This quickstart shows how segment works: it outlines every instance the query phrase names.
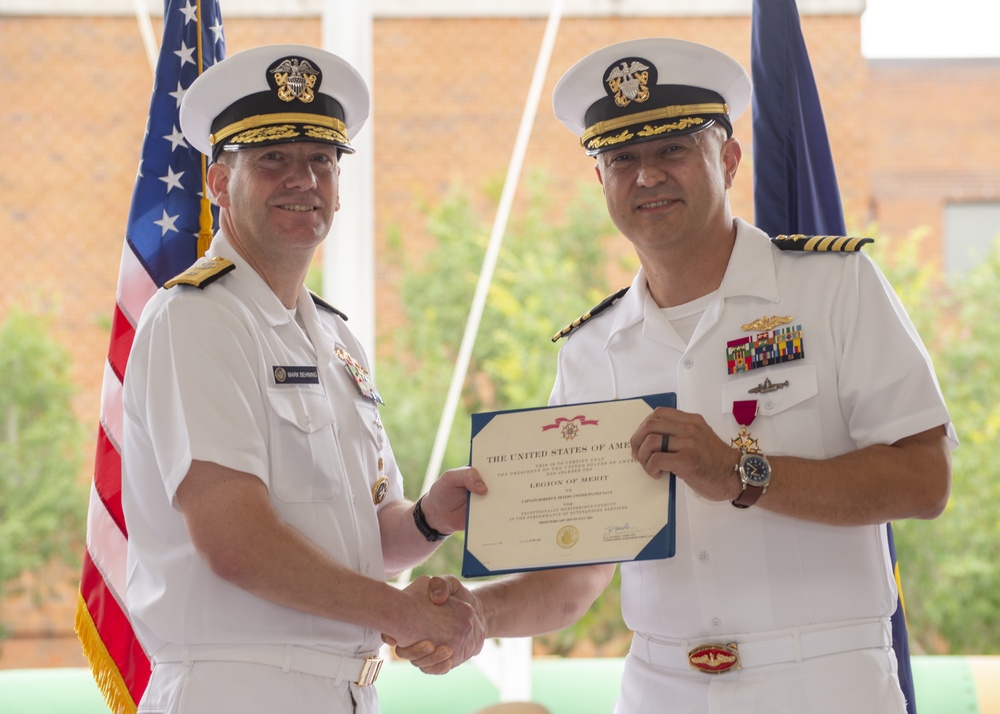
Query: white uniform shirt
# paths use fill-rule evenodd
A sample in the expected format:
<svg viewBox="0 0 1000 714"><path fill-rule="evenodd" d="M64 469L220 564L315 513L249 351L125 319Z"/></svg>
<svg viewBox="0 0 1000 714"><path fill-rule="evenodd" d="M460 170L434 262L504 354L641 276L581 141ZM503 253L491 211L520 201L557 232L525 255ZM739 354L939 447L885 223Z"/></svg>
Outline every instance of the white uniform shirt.
<svg viewBox="0 0 1000 714"><path fill-rule="evenodd" d="M352 654L374 652L381 644L379 633L273 604L216 577L196 551L173 499L194 458L254 475L266 484L276 513L346 567L376 579L385 579L377 514L372 491L379 476L378 460L381 454L390 486L382 505L402 498L402 484L390 446L377 420L376 403L363 395L335 350L341 349L367 367L362 348L336 314L316 306L304 286L295 306L306 333L261 278L219 235L209 253L232 259L237 268L202 289L182 285L158 292L147 305L138 326L124 382L123 505L129 534L126 600L135 630L146 651L152 655L164 644L290 644ZM275 376L276 367L285 368L284 383Z"/></svg>
<svg viewBox="0 0 1000 714"><path fill-rule="evenodd" d="M738 219L737 240L724 279L687 345L650 296L642 270L619 302L572 333L561 351L551 404L617 399L675 391L679 410L700 414L727 443L740 429L732 412L734 400L758 399L758 413L749 430L765 454L824 459L875 444L886 444L945 423L954 446L954 432L927 353L891 287L866 255L781 252L761 231ZM676 522L677 551L670 559L622 565L622 612L629 629L657 637L694 640L846 620L891 616L896 606L896 590L883 526L848 527L825 525L779 515L757 507L740 511L727 502L711 502L696 495L678 478ZM801 325L805 358L729 375L726 342L750 335L741 326L772 315L793 317L792 325ZM766 379L789 385L767 394L747 393ZM794 479L795 473L775 472L773 479Z"/></svg>

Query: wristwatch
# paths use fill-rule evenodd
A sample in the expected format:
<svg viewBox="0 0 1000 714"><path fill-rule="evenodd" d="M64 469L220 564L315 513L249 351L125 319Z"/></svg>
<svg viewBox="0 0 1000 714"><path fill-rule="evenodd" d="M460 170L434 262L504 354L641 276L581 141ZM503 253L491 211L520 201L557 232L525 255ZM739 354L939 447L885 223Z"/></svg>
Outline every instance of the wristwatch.
<svg viewBox="0 0 1000 714"><path fill-rule="evenodd" d="M764 454L753 452L746 452L741 455L739 462L734 468L740 477L743 489L741 493L736 499L731 501L732 505L738 508L744 509L754 505L767 488L771 477L771 467Z"/></svg>
<svg viewBox="0 0 1000 714"><path fill-rule="evenodd" d="M415 525L418 530L428 542L437 542L446 538L447 534L441 533L429 525L422 510L422 501L423 495L415 503L413 511L413 517Z"/></svg>

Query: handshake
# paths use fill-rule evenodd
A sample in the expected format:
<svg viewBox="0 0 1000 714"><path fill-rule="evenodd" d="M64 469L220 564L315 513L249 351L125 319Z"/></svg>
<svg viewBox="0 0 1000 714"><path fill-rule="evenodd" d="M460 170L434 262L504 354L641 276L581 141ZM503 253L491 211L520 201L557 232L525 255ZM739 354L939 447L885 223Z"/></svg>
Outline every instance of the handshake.
<svg viewBox="0 0 1000 714"><path fill-rule="evenodd" d="M426 674L444 674L481 652L486 635L486 625L479 599L456 578L449 575L432 577L424 575L415 580L402 591L417 609L418 617L409 621L414 626L403 641L383 633L383 640L395 649L397 656L408 661Z"/></svg>

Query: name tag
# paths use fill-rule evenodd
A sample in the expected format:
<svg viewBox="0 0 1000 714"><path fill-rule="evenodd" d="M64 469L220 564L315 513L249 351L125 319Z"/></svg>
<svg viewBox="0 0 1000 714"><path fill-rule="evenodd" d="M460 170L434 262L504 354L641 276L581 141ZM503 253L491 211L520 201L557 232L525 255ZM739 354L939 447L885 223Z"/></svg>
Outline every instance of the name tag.
<svg viewBox="0 0 1000 714"><path fill-rule="evenodd" d="M274 378L276 384L319 384L318 369L316 366L273 366L272 370Z"/></svg>

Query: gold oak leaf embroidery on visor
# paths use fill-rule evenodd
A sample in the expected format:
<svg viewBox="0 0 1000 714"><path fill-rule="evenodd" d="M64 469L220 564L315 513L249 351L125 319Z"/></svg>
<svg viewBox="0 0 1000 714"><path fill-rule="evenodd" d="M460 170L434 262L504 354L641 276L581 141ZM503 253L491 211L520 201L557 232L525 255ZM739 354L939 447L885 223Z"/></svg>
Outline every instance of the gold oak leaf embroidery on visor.
<svg viewBox="0 0 1000 714"><path fill-rule="evenodd" d="M625 130L618 134L618 135L594 138L587 143L587 147L592 149L624 142L633 138L634 134L627 130Z"/></svg>
<svg viewBox="0 0 1000 714"><path fill-rule="evenodd" d="M305 135L310 138L346 143L348 142L346 135L335 130L324 127L314 126L308 126L304 128Z"/></svg>
<svg viewBox="0 0 1000 714"><path fill-rule="evenodd" d="M301 136L301 134L294 125L278 125L257 128L248 130L233 137L228 143L254 143L295 138Z"/></svg>
<svg viewBox="0 0 1000 714"><path fill-rule="evenodd" d="M677 131L685 129L689 127L702 124L705 120L700 117L688 117L673 123L656 126L654 127L647 124L642 130L638 132L638 135L644 137L651 136L655 136L668 131Z"/></svg>

